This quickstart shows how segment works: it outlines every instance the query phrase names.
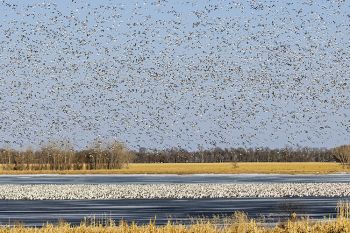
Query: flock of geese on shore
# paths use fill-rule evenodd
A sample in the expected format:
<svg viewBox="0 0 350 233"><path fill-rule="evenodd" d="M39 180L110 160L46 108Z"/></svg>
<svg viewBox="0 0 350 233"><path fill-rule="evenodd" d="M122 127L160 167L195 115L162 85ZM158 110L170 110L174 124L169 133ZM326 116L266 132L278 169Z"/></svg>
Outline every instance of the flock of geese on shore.
<svg viewBox="0 0 350 233"><path fill-rule="evenodd" d="M101 200L116 199L188 199L211 198L270 198L293 197L350 197L350 183L257 183L253 184L246 183L244 184L125 184L121 185L109 184L87 184L53 185L47 184L25 185L1 185L0 200L72 200L95 199Z"/></svg>
<svg viewBox="0 0 350 233"><path fill-rule="evenodd" d="M37 145L48 140L70 139L76 146L84 146L95 138L115 138L124 142L130 147L167 148L175 146L192 149L201 147L302 146L328 146L342 144L350 139L350 4L346 1L234 1L168 1L164 0L126 1L17 1L1 0L0 5L0 92L0 147Z"/></svg>

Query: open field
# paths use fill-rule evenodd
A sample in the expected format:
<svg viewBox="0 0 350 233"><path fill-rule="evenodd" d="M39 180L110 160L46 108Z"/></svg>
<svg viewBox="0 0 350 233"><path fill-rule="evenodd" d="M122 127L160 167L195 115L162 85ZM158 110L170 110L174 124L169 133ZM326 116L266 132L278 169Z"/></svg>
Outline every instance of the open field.
<svg viewBox="0 0 350 233"><path fill-rule="evenodd" d="M252 162L248 163L172 163L152 163L148 164L140 163L131 163L128 167L120 169L114 169L108 170L104 169L98 170L5 170L1 169L0 174L203 174L207 173L218 174L250 174L254 173L269 174L325 174L341 172L349 172L350 170L337 163L331 162L288 162L284 163L276 162Z"/></svg>

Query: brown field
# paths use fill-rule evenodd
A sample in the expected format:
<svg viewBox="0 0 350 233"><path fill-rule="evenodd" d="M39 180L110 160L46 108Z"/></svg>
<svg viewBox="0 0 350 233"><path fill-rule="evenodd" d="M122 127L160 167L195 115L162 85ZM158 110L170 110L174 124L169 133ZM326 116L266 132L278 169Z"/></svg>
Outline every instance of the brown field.
<svg viewBox="0 0 350 233"><path fill-rule="evenodd" d="M274 162L252 162L248 163L155 163L147 164L133 163L122 169L100 170L4 170L0 169L0 174L203 174L207 173L214 174L246 174L250 173L273 174L324 174L342 172L349 172L350 170L337 163L329 162L328 163L322 162L288 162L284 163Z"/></svg>

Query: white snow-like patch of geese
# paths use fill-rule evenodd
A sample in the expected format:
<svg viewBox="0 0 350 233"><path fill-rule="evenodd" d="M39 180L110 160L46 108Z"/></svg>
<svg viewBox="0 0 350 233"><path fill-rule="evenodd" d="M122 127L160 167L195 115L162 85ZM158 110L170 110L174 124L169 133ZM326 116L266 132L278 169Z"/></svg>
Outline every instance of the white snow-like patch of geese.
<svg viewBox="0 0 350 233"><path fill-rule="evenodd" d="M124 184L120 185L110 184L66 184L62 185L50 184L20 185L14 185L8 184L4 185L0 185L0 199L5 200L58 200L101 199L182 199L215 198L248 198L246 197L259 198L298 197L350 197L350 183L256 183L252 184Z"/></svg>

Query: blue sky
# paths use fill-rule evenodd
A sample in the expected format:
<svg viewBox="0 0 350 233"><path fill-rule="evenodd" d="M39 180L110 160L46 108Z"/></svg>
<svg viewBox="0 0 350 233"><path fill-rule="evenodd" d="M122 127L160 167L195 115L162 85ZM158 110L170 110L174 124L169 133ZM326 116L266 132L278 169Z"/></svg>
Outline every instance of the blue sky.
<svg viewBox="0 0 350 233"><path fill-rule="evenodd" d="M350 1L161 1L64 1L1 1L0 54L0 146L23 147L35 147L50 140L68 139L78 148L84 147L97 138L104 140L116 139L125 142L130 148L167 148L176 146L192 150L202 147L279 147L290 146L331 147L350 142L350 24Z"/></svg>

